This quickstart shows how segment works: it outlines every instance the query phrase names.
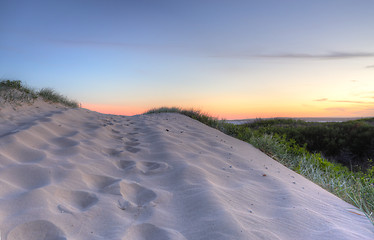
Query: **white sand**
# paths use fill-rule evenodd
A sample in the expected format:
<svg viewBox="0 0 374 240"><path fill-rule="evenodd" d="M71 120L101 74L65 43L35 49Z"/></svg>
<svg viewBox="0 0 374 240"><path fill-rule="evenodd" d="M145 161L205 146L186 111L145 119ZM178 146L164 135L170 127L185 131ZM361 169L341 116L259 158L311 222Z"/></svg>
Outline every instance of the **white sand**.
<svg viewBox="0 0 374 240"><path fill-rule="evenodd" d="M67 109L39 102L31 106L20 107L15 111L8 106L0 110L0 226L2 240L105 240L134 240L149 239L156 240L179 239L197 240L281 239L354 240L374 239L374 228L366 217L353 207L292 171L284 167L247 143L234 139L185 116L174 114L160 114L130 117L106 115L82 109Z"/></svg>

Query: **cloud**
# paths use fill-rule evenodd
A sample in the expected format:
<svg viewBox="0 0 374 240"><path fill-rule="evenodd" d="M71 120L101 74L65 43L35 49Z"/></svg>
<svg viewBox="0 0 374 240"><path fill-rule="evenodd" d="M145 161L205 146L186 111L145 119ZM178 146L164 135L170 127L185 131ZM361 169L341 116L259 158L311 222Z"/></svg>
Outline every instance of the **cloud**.
<svg viewBox="0 0 374 240"><path fill-rule="evenodd" d="M102 41L82 40L78 40L58 39L48 39L50 43L51 42L54 43L68 46L89 47L100 47L107 48L105 47L114 48L150 48L154 46L149 45L135 44L123 42L116 42Z"/></svg>
<svg viewBox="0 0 374 240"><path fill-rule="evenodd" d="M276 54L262 55L258 55L258 57L273 58L282 58L301 59L320 59L324 60L335 59L346 59L355 58L370 57L374 57L374 52L328 52L330 53L318 54L298 53L292 53Z"/></svg>
<svg viewBox="0 0 374 240"><path fill-rule="evenodd" d="M329 102L342 103L346 103L363 104L367 104L371 105L374 104L374 102L363 101L359 101L345 100L330 100L327 98L323 98L319 99L312 100L314 101L323 102ZM370 98L374 98L374 97L370 97Z"/></svg>
<svg viewBox="0 0 374 240"><path fill-rule="evenodd" d="M359 58L363 58L374 57L374 52L348 52L333 51L325 53L318 54L306 53L293 53L293 52L277 54L253 54L247 53L249 54L243 53L224 53L215 55L211 55L210 57L221 58L236 58L240 59L257 58L269 58L292 59L306 59L327 60L348 59ZM374 68L374 65L370 65L369 68Z"/></svg>
<svg viewBox="0 0 374 240"><path fill-rule="evenodd" d="M315 101L327 101L329 99L325 98L323 98L314 100Z"/></svg>
<svg viewBox="0 0 374 240"><path fill-rule="evenodd" d="M346 110L346 108L332 107L330 108L326 108L323 110L332 111L336 111L345 112Z"/></svg>
<svg viewBox="0 0 374 240"><path fill-rule="evenodd" d="M373 68L374 70L374 65L370 65L366 66L366 68Z"/></svg>
<svg viewBox="0 0 374 240"><path fill-rule="evenodd" d="M330 101L333 102L345 103L349 103L364 104L373 104L373 102L360 101L356 101L342 100L336 100L334 101Z"/></svg>

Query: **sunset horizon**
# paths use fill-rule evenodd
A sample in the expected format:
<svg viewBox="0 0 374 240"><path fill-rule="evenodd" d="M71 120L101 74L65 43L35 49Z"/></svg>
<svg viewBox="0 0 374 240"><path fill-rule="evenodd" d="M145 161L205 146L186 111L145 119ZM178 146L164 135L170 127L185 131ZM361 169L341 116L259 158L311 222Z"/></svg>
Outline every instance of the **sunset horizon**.
<svg viewBox="0 0 374 240"><path fill-rule="evenodd" d="M172 105L162 105L146 107L138 107L140 108L133 107L116 105L94 104L89 104L83 103L80 105L84 108L101 113L106 114L118 115L131 116L139 115L144 113L151 109L162 107L176 107L184 109L191 109L199 111L210 116L215 117L219 119L232 120L240 120L262 118L348 118L348 119L373 117L374 115L370 113L368 114L350 114L352 113L341 114L327 113L327 111L323 110L319 112L313 112L307 111L303 112L297 111L298 112L282 111L271 111L271 109L267 109L262 111L254 112L244 112L234 113L231 111L227 111L221 110L211 111L207 109L196 107Z"/></svg>

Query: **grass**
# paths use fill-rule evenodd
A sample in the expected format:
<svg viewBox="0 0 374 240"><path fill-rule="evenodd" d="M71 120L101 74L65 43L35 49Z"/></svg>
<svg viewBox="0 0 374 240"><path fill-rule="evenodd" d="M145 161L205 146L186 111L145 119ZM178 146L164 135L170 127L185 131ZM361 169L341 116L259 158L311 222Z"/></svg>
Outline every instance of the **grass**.
<svg viewBox="0 0 374 240"><path fill-rule="evenodd" d="M52 89L48 88L42 88L38 93L39 96L45 101L55 103L60 103L66 106L74 108L78 108L79 106L79 105L76 101L70 100L64 96L56 92Z"/></svg>
<svg viewBox="0 0 374 240"><path fill-rule="evenodd" d="M221 122L217 119L201 112L197 110L191 109L188 110L175 107L167 108L169 107L162 107L160 108L148 110L146 114L156 113L169 112L179 113L187 116L193 119L197 120L206 124L213 127L217 128L220 123Z"/></svg>
<svg viewBox="0 0 374 240"><path fill-rule="evenodd" d="M5 80L0 82L0 96L4 102L7 102L19 105L25 102L27 103L31 103L37 99L38 95L36 91L32 89L27 87L20 82L22 81L15 81Z"/></svg>
<svg viewBox="0 0 374 240"><path fill-rule="evenodd" d="M71 100L49 88L44 88L38 91L28 87L19 80L4 80L0 82L0 98L5 102L18 105L22 105L23 103L27 103L32 104L36 99L40 98L47 102L55 103L59 103L65 106L73 108L77 108L81 105L78 102Z"/></svg>
<svg viewBox="0 0 374 240"><path fill-rule="evenodd" d="M370 160L374 158L374 118L363 119L343 122L306 122L301 120L287 119L273 119L263 120L259 119L254 122L245 124L244 126L261 132L262 133L272 134L276 133L282 136L284 135L288 140L294 139L298 145L303 146L310 152L319 152L331 162L337 162L342 164L354 171L366 171L374 166L374 163Z"/></svg>
<svg viewBox="0 0 374 240"><path fill-rule="evenodd" d="M300 146L293 140L277 134L271 134L262 132L244 125L234 125L210 116L203 114L199 111L193 110L185 110L178 108L164 108L152 109L144 114L171 112L183 114L234 137L247 142L258 148L265 153L282 164L307 178L345 201L354 205L359 208L374 225L374 167L365 172L352 172L346 167L340 164L330 162L319 153L311 153L304 146Z"/></svg>

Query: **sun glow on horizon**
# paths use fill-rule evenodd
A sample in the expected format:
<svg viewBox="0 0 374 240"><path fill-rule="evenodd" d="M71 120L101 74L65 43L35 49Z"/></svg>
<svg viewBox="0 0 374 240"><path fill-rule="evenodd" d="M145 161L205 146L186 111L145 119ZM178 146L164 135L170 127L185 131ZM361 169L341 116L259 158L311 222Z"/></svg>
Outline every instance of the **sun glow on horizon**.
<svg viewBox="0 0 374 240"><path fill-rule="evenodd" d="M361 107L351 103L342 103L333 105L329 103L324 104L296 106L292 107L286 106L279 106L275 107L269 106L259 106L251 107L239 106L235 108L230 107L208 106L195 107L186 105L163 105L150 107L146 106L141 107L112 105L108 104L86 104L82 104L82 107L94 111L107 114L131 116L141 114L151 109L159 107L179 107L183 109L191 109L198 110L205 114L222 119L232 120L237 119L267 118L286 117L302 117L306 118L311 117L340 117L344 118L357 117L374 117L372 110L365 108L368 106Z"/></svg>

